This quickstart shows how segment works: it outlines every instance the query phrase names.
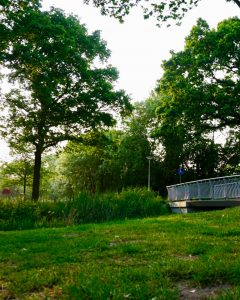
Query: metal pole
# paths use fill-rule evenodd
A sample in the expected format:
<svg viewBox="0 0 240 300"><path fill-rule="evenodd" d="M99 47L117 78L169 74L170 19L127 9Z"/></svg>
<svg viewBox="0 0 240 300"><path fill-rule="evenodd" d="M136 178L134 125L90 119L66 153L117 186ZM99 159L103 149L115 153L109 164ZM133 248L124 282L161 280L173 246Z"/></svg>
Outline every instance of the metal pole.
<svg viewBox="0 0 240 300"><path fill-rule="evenodd" d="M148 191L150 191L150 163L151 159L152 158L148 157L149 162L148 171Z"/></svg>

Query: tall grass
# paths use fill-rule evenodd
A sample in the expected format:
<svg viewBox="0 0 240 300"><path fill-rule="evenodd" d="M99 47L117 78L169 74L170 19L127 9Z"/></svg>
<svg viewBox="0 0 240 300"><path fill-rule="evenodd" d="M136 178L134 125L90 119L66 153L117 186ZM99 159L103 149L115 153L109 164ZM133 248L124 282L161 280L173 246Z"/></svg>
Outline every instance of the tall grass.
<svg viewBox="0 0 240 300"><path fill-rule="evenodd" d="M166 203L160 197L155 195L154 192L150 192L143 188L126 189L119 193L111 193L91 195L85 192L80 193L75 199L66 201L43 201L35 202L18 199L12 200L0 200L0 230L16 230L46 227L56 227L93 222L100 222L119 219L145 217L150 216L155 216L168 213L169 209Z"/></svg>

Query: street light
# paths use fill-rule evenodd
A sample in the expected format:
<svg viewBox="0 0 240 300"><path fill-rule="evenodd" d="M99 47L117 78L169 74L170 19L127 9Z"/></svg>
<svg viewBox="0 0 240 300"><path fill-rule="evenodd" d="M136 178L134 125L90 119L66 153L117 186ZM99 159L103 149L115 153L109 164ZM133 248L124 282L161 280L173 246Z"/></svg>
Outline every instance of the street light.
<svg viewBox="0 0 240 300"><path fill-rule="evenodd" d="M150 164L152 157L148 156L147 158L149 162L148 169L148 191L150 191Z"/></svg>

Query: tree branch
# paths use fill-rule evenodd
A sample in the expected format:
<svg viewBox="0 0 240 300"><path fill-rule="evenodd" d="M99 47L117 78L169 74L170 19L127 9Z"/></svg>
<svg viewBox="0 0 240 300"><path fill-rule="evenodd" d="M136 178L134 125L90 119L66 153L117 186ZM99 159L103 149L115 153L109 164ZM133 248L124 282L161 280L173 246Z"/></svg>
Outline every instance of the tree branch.
<svg viewBox="0 0 240 300"><path fill-rule="evenodd" d="M239 9L240 7L240 0L233 0L233 1L237 6L238 4Z"/></svg>

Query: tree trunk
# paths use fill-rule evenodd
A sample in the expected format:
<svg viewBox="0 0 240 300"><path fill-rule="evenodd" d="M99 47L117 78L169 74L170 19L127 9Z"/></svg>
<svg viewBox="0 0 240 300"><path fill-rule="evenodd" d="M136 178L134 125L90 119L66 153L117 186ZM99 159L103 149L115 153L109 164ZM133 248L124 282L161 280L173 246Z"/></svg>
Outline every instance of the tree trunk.
<svg viewBox="0 0 240 300"><path fill-rule="evenodd" d="M32 200L34 201L38 201L39 197L40 185L40 180L41 162L42 151L38 146L35 152L34 170L33 178L32 193Z"/></svg>

